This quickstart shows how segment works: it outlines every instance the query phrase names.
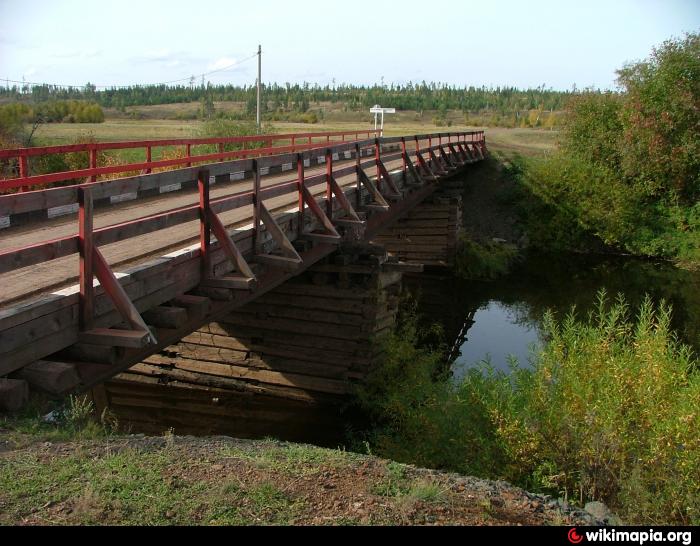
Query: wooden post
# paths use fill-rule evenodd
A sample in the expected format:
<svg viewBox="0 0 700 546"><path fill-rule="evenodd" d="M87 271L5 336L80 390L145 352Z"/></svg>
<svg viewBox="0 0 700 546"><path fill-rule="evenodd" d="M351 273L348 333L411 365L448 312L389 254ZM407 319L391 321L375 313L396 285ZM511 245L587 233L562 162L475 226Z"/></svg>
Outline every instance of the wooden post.
<svg viewBox="0 0 700 546"><path fill-rule="evenodd" d="M377 175L376 182L378 188L381 188L381 179L380 164L381 158L380 143L380 139L376 137L375 142L375 153L376 171Z"/></svg>
<svg viewBox="0 0 700 546"><path fill-rule="evenodd" d="M26 155L19 155L19 174L20 178L25 178L29 176L28 159ZM25 192L29 190L28 186L22 186L20 191Z"/></svg>
<svg viewBox="0 0 700 546"><path fill-rule="evenodd" d="M332 191L331 182L333 174L332 170L333 168L333 161L332 152L330 148L326 149L326 174L327 188L326 186L327 214L328 218L332 219L333 207L333 195Z"/></svg>
<svg viewBox="0 0 700 546"><path fill-rule="evenodd" d="M304 229L304 212L305 207L304 202L304 185L305 175L303 154L297 154L297 172L298 194L298 205L299 209L298 220L298 235L301 236Z"/></svg>
<svg viewBox="0 0 700 546"><path fill-rule="evenodd" d="M403 169L402 178L404 185L407 180L407 155L405 139L404 137L401 137L402 159L402 165Z"/></svg>
<svg viewBox="0 0 700 546"><path fill-rule="evenodd" d="M93 202L91 190L85 187L78 187L79 216L79 283L80 289L79 304L79 326L81 331L91 330L94 318L93 259L94 248L93 235Z"/></svg>
<svg viewBox="0 0 700 546"><path fill-rule="evenodd" d="M254 227L253 234L253 250L254 255L260 254L261 245L260 236L261 203L260 196L260 172L258 162L257 160L253 160L254 181L253 194L253 223Z"/></svg>
<svg viewBox="0 0 700 546"><path fill-rule="evenodd" d="M200 245L201 267L201 280L208 278L211 274L210 252L211 232L211 227L208 212L210 204L209 181L209 171L206 169L201 169L198 173L199 207L200 219Z"/></svg>
<svg viewBox="0 0 700 546"><path fill-rule="evenodd" d="M96 149L91 147L89 151L89 165L91 169L93 169L97 168L97 151ZM97 178L97 175L93 175L89 177L91 182L96 182Z"/></svg>
<svg viewBox="0 0 700 546"><path fill-rule="evenodd" d="M191 144L187 144L186 147L186 157L190 158L191 156ZM191 167L193 163L189 162L187 163L187 167Z"/></svg>
<svg viewBox="0 0 700 546"><path fill-rule="evenodd" d="M147 146L146 153L146 162L151 164L152 160L152 150L151 146ZM149 166L146 170L146 173L149 174L153 171L152 170Z"/></svg>
<svg viewBox="0 0 700 546"><path fill-rule="evenodd" d="M359 144L355 144L356 156L356 172L357 178L356 207L358 211L362 203L362 192L361 169L361 150Z"/></svg>

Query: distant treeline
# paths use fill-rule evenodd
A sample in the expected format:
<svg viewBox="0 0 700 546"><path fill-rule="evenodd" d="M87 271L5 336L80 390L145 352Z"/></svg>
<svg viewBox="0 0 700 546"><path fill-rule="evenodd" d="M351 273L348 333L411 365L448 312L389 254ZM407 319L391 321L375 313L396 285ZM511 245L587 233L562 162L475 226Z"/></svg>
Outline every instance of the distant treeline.
<svg viewBox="0 0 700 546"><path fill-rule="evenodd" d="M35 122L48 123L100 123L104 121L104 113L101 107L95 101L75 100L49 100L36 103L14 102L0 106L0 126L8 126L20 123L31 123Z"/></svg>
<svg viewBox="0 0 700 546"><path fill-rule="evenodd" d="M401 110L434 111L445 114L449 111L461 111L465 113L494 112L505 116L512 113L535 110L544 111L559 111L563 109L568 98L577 91L556 91L542 87L526 89L512 87L459 87L443 84L422 82L385 86L328 85L324 86L305 84L265 85L263 107L267 111L285 111L306 112L313 104L322 102L341 103L350 111L362 111L376 104L391 106ZM200 86L138 86L97 90L94 85L89 84L81 88L64 88L46 85L0 88L0 98L37 103L53 100L91 100L103 107L123 108L135 106L212 101L233 101L246 103L246 113L255 112L256 92L255 86L212 85Z"/></svg>

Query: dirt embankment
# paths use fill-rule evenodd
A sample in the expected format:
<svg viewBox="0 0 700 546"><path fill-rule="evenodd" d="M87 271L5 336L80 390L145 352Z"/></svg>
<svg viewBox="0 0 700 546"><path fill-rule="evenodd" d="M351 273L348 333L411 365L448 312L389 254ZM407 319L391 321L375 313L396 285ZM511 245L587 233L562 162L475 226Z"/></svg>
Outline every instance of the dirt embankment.
<svg viewBox="0 0 700 546"><path fill-rule="evenodd" d="M286 524L309 525L393 524L509 525L600 524L589 514L503 483L420 469L349 452L271 441L250 441L227 438L155 437L134 436L63 442L42 442L30 437L0 432L0 524Z"/></svg>

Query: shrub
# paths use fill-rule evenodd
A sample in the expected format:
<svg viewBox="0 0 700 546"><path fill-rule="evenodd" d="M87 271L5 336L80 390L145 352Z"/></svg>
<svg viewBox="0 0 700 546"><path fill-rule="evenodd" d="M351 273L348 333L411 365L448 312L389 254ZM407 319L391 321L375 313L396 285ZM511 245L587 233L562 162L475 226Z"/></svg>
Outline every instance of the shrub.
<svg viewBox="0 0 700 546"><path fill-rule="evenodd" d="M508 480L527 488L564 496L576 503L602 499L629 524L696 524L700 523L700 380L698 362L689 348L680 344L669 328L671 309L662 302L657 307L647 298L633 321L622 297L610 305L604 292L600 293L595 311L582 321L572 312L560 323L548 312L542 327L545 343L539 354L532 355L531 369L514 364L510 374L494 370L487 362L470 370L459 384L453 383L437 351L423 348L413 320L408 320L384 342L384 364L370 375L367 385L361 389L359 399L376 424L370 439L374 453L408 463Z"/></svg>

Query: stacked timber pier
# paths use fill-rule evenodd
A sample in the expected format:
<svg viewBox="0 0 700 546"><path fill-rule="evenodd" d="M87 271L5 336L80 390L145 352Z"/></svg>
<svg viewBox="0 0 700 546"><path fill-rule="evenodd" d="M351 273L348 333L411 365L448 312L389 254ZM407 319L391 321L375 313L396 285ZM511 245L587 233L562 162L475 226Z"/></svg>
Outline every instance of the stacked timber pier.
<svg viewBox="0 0 700 546"><path fill-rule="evenodd" d="M295 143L279 149L245 150L246 158L227 162L227 153L185 158L188 164L216 161L177 170L55 188L0 195L0 216L75 206L78 214L28 226L10 227L0 233L0 284L10 287L0 298L0 406L15 410L26 398L28 387L58 396L91 390L98 405L122 409L130 422L154 422L153 415L182 414L177 424L185 427L207 414L220 423L234 417L220 406L227 392L242 394L249 400L275 399L286 402L319 403L345 396L376 362L374 341L393 326L402 271L450 264L459 227L460 202L445 192L450 179L487 154L482 132L355 140ZM109 208L95 209L97 200L146 191L144 212L117 199ZM41 181L21 171L12 187L27 187ZM73 173L57 173L53 178L102 175L99 167ZM151 395L169 387L170 399ZM40 238L43 231L58 236L48 240Z"/></svg>

